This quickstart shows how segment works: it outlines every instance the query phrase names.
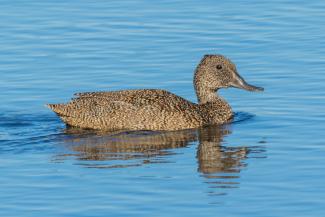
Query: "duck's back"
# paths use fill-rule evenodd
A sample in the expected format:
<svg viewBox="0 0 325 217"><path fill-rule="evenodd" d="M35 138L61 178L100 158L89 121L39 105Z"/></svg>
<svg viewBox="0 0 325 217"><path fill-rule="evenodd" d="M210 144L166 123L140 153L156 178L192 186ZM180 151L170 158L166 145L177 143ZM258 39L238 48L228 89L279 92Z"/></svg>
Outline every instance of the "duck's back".
<svg viewBox="0 0 325 217"><path fill-rule="evenodd" d="M144 89L142 90L129 90L106 92L98 92L78 93L74 99L66 104L52 104L48 106L61 117L63 121L70 125L85 128L112 130L123 129L136 130L140 129L153 130L174 130L188 128L194 128L200 126L202 121L197 105L183 98L164 90L150 89Z"/></svg>

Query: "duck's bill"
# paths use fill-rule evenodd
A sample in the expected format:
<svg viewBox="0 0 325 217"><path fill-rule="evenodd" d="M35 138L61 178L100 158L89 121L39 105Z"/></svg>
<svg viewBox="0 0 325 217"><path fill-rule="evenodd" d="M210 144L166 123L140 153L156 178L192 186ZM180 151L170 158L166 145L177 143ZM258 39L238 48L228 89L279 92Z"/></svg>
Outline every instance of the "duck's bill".
<svg viewBox="0 0 325 217"><path fill-rule="evenodd" d="M237 74L236 78L231 82L231 86L237 88L243 89L245 90L259 92L264 91L264 88L255 86L253 85L248 84L244 79Z"/></svg>

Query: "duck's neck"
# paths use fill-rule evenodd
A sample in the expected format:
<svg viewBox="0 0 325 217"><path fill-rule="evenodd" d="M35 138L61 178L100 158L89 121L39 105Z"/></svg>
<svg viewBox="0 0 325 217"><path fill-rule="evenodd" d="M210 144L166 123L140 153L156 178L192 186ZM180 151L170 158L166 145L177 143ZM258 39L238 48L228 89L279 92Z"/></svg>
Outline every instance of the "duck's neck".
<svg viewBox="0 0 325 217"><path fill-rule="evenodd" d="M210 102L220 101L218 100L222 99L217 93L215 90L207 89L205 89L201 87L195 87L196 94L197 96L198 104L202 105L203 104Z"/></svg>
<svg viewBox="0 0 325 217"><path fill-rule="evenodd" d="M207 85L207 82L204 82L208 79L202 76L205 76L197 70L194 75L194 82L193 80L195 91L197 96L198 104L206 104L204 103L218 101L223 98L221 98L217 93L217 90L212 88Z"/></svg>

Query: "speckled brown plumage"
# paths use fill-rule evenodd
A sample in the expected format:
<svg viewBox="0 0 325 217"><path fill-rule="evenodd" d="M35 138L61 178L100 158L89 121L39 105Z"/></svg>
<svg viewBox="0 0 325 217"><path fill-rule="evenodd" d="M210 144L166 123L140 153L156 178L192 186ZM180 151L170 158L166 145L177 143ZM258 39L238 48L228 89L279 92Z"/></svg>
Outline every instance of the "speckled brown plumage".
<svg viewBox="0 0 325 217"><path fill-rule="evenodd" d="M231 120L233 114L230 105L215 92L219 89L232 86L252 91L261 90L262 88L255 87L246 83L238 74L235 65L228 59L221 55L205 55L195 70L194 79L195 90L198 98L198 104L189 101L168 91L156 89L128 90L105 92L92 92L75 94L76 98L73 98L68 104L48 104L49 108L59 115L62 120L69 125L82 128L106 130L176 130L190 128L196 128L204 125L217 124L221 124Z"/></svg>

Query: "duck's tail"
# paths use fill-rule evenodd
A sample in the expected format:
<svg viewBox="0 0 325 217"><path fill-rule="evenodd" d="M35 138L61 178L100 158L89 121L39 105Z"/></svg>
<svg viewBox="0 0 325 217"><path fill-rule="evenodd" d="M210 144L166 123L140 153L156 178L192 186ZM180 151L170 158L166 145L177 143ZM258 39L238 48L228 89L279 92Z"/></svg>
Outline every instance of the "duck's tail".
<svg viewBox="0 0 325 217"><path fill-rule="evenodd" d="M79 119L71 116L71 112L68 111L68 108L66 104L46 104L46 106L56 113L60 118L60 119L64 122L69 126L74 126L78 127L79 125Z"/></svg>
<svg viewBox="0 0 325 217"><path fill-rule="evenodd" d="M47 107L60 116L66 116L66 105L64 104L46 104Z"/></svg>

